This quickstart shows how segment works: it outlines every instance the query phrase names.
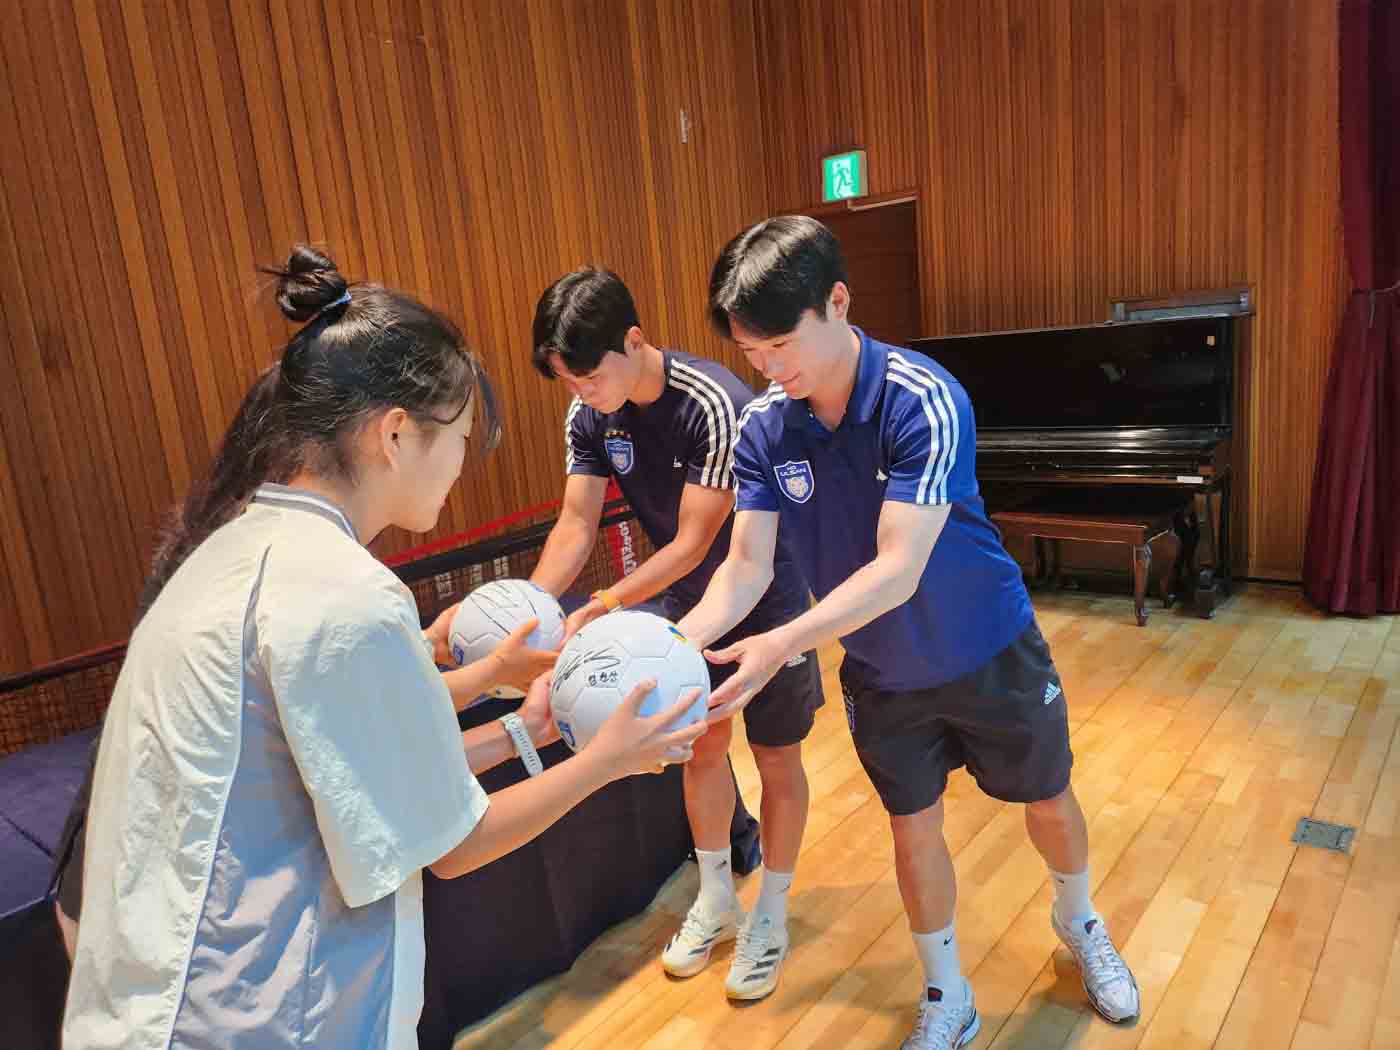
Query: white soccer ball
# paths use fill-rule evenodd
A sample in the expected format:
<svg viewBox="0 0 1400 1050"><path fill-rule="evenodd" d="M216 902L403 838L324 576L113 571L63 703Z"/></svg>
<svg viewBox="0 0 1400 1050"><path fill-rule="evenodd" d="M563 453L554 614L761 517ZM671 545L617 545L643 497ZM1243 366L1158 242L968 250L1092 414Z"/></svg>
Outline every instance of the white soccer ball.
<svg viewBox="0 0 1400 1050"><path fill-rule="evenodd" d="M556 599L546 591L529 581L518 579L501 579L482 584L465 598L453 618L449 630L449 646L457 664L462 665L487 657L514 630L529 619L539 619L539 624L526 639L527 648L554 650L563 642L565 614ZM525 694L516 687L501 685L488 690L488 695L500 698L520 698Z"/></svg>
<svg viewBox="0 0 1400 1050"><path fill-rule="evenodd" d="M637 683L649 677L658 683L641 705L640 715L654 715L675 705L686 691L698 688L701 694L672 726L677 729L706 718L710 685L708 668L702 655L669 620L649 612L630 610L610 613L594 620L573 636L561 652L551 679L550 700L554 719L563 739L573 751L582 750Z"/></svg>

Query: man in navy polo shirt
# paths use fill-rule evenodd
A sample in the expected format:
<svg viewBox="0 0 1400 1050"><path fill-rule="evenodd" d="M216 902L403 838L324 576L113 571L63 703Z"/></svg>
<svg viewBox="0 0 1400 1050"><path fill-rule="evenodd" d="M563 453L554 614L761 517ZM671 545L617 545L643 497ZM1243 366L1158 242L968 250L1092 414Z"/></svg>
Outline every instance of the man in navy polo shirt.
<svg viewBox="0 0 1400 1050"><path fill-rule="evenodd" d="M809 217L780 217L758 224L730 241L711 271L710 308L713 324L773 383L743 411L735 457L739 494L730 551L700 603L679 624L692 641L706 646L740 621L768 584L779 525L818 603L798 619L709 653L738 669L711 698L713 718L732 718L791 656L839 637L847 653L840 676L857 753L891 817L898 882L928 986L905 1050L961 1047L981 1027L970 986L961 971L954 931L955 874L943 834L943 795L949 771L965 765L986 794L1025 805L1028 833L1049 867L1056 892L1051 924L1079 962L1090 1002L1108 1020L1125 1021L1140 1012L1137 986L1089 899L1087 825L1070 786L1071 758L1064 693L1015 562L1006 554L982 504L975 476L975 425L967 393L949 373L925 356L871 339L847 321L851 297L839 245L828 229Z"/></svg>
<svg viewBox="0 0 1400 1050"><path fill-rule="evenodd" d="M567 482L560 519L549 536L532 580L557 595L569 586L593 550L608 478L615 478L656 550L643 564L570 616L565 629L570 634L598 615L662 595L662 609L676 620L697 602L728 549L734 506L733 451L740 415L753 392L722 365L680 352L656 348L644 336L632 297L620 278L608 271L585 269L563 276L541 296L533 328L533 363L546 378L560 378L575 395L565 417ZM694 905L661 956L672 976L689 977L704 969L716 944L738 936L725 990L734 999L759 999L773 991L788 950L786 902L805 825L809 792L800 752L823 698L816 653L805 649L791 653L744 709L746 731L762 782L761 824L764 868L758 903L748 917L741 913L735 893L727 837L738 799L728 759L730 721L715 719L683 770L686 805L700 871L700 890ZM775 568L734 637L771 630L799 616L808 604L808 592L788 554L778 551ZM711 666L712 685L722 684L732 668Z"/></svg>

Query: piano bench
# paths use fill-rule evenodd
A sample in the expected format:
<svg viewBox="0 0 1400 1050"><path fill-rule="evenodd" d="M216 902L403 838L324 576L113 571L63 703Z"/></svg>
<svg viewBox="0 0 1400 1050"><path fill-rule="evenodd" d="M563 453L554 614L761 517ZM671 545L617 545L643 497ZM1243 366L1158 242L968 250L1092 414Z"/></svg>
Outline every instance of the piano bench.
<svg viewBox="0 0 1400 1050"><path fill-rule="evenodd" d="M995 512L991 515L1008 547L1016 540L1024 547L1033 544L1037 578L1046 576L1043 543L1049 541L1057 577L1059 568L1059 540L1125 544L1130 548L1131 570L1136 618L1139 626L1145 626L1148 618L1145 602L1152 561L1151 543L1169 533L1177 539L1172 563L1160 578L1160 593L1164 606L1170 606L1174 597L1169 581L1174 581L1179 572L1181 552L1180 516L1187 506L1185 502L1172 499L1136 508L1126 506L1107 509L1101 500L1092 508L1082 501L1025 505L1015 510Z"/></svg>

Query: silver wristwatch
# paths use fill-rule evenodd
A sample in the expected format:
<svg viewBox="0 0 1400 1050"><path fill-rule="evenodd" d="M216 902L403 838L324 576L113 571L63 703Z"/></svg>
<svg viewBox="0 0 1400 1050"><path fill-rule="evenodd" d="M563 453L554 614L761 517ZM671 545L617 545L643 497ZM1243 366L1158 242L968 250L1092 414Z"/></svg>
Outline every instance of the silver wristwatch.
<svg viewBox="0 0 1400 1050"><path fill-rule="evenodd" d="M529 775L533 777L541 773L544 767L522 717L517 713L510 713L498 719L514 743L517 753L524 764Z"/></svg>

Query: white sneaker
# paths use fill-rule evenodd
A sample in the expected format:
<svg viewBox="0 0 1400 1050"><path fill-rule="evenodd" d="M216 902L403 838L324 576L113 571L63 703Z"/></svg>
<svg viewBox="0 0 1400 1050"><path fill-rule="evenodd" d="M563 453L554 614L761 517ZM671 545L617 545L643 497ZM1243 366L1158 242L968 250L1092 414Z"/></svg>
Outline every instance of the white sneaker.
<svg viewBox="0 0 1400 1050"><path fill-rule="evenodd" d="M718 945L736 937L738 925L744 916L735 903L735 908L713 917L701 911L698 900L686 915L680 928L663 950L661 961L666 972L676 977L691 977L701 972L708 963L713 949Z"/></svg>
<svg viewBox="0 0 1400 1050"><path fill-rule="evenodd" d="M901 1045L901 1050L955 1050L970 1043L980 1032L980 1019L970 984L963 978L964 995L961 1001L952 1004L944 1002L938 989L929 988L925 1000L919 1004L919 1015L914 1029Z"/></svg>
<svg viewBox="0 0 1400 1050"><path fill-rule="evenodd" d="M1104 1018L1115 1023L1127 1021L1137 1017L1140 1011L1140 995L1134 976L1112 942L1101 916L1095 914L1086 920L1069 923L1063 922L1052 907L1051 912L1052 926L1057 935L1074 956L1081 971L1084 988L1093 1007Z"/></svg>
<svg viewBox="0 0 1400 1050"><path fill-rule="evenodd" d="M726 981L726 992L729 999L754 1000L768 996L777 985L780 971L789 951L789 936L785 925L776 925L770 916L751 915L739 928L735 952Z"/></svg>

